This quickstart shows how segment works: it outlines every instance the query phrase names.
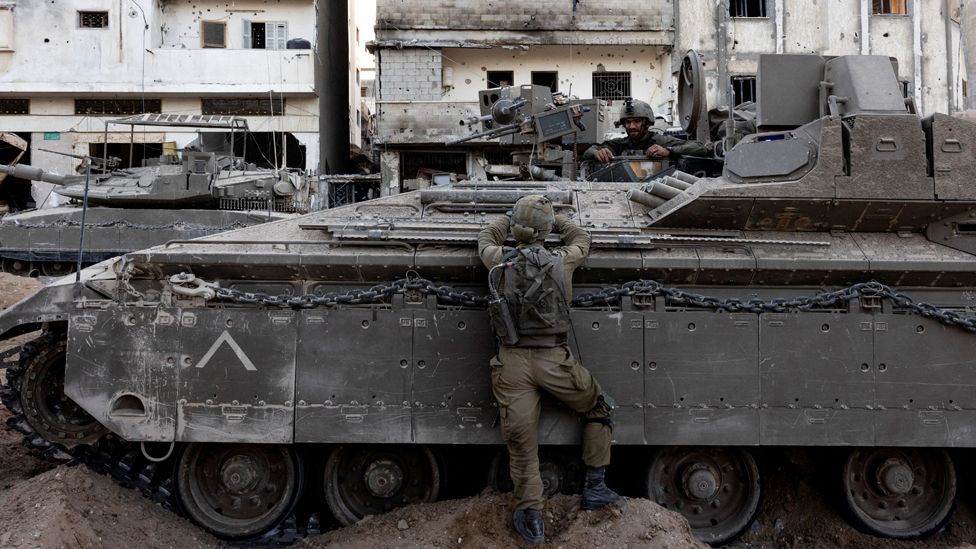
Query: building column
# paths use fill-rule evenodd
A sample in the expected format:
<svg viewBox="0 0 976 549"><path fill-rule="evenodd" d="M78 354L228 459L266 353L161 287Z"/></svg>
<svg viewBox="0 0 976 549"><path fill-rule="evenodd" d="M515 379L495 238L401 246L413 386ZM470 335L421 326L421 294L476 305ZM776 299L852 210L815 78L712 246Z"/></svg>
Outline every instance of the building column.
<svg viewBox="0 0 976 549"><path fill-rule="evenodd" d="M965 0L960 6L959 30L962 43L962 53L965 58L968 88L967 95L964 99L964 106L968 109L976 109L976 73L976 0Z"/></svg>
<svg viewBox="0 0 976 549"><path fill-rule="evenodd" d="M320 144L319 174L338 174L349 173L350 157L349 91L350 81L348 15L349 10L347 0L318 0L316 4L318 12L316 50L316 89L319 96L319 122Z"/></svg>
<svg viewBox="0 0 976 549"><path fill-rule="evenodd" d="M400 186L400 157L399 152L393 151L385 151L380 153L381 179L380 192L380 196L386 196L399 194Z"/></svg>

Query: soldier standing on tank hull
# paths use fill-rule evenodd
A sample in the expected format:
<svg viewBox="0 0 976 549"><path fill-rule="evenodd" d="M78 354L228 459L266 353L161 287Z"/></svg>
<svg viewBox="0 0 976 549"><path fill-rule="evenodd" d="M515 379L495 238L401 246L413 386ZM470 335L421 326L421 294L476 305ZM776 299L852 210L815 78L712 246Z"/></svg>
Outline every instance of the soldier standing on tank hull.
<svg viewBox="0 0 976 549"><path fill-rule="evenodd" d="M649 130L654 120L653 109L643 101L628 99L615 125L625 127L628 136L607 141L590 147L584 153L582 159L608 163L617 155L621 155L628 151L640 151L650 159L676 159L684 155L712 157L711 144L703 144L696 141L683 140L675 137L651 132Z"/></svg>
<svg viewBox="0 0 976 549"><path fill-rule="evenodd" d="M622 499L604 483L605 469L610 461L613 400L603 393L599 384L572 354L568 342L572 274L588 254L591 240L589 234L567 218L555 215L551 203L543 196L532 195L521 198L515 205L511 217L504 216L493 221L479 233L479 254L484 264L491 270L489 276L494 295L499 296L497 289L503 290L506 310L510 314L508 328L499 325L498 309L491 310L499 342L499 352L490 362L493 393L499 405L502 435L507 444L516 505L513 517L513 527L530 545L544 541L543 486L539 470L538 431L542 391L548 392L585 417L583 433L583 460L587 468L581 508L595 509ZM561 235L563 246L548 250L542 244L552 229ZM516 249L502 247L510 231L518 243Z"/></svg>

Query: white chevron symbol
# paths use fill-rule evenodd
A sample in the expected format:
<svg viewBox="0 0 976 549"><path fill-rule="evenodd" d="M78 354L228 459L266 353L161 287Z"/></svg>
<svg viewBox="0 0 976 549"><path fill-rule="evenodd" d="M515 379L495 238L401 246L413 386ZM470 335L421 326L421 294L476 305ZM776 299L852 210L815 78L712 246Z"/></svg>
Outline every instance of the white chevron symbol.
<svg viewBox="0 0 976 549"><path fill-rule="evenodd" d="M256 371L257 369L252 362L246 355L237 342L233 339L229 333L225 330L217 339L205 354L198 364L196 364L195 368L203 368L213 356L222 343L226 342L248 371Z"/></svg>

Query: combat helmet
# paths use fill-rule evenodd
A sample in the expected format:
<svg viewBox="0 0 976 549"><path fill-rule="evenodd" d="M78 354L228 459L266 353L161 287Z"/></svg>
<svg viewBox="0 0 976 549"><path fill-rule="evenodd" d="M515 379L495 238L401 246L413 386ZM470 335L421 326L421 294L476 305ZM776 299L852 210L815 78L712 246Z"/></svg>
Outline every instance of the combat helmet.
<svg viewBox="0 0 976 549"><path fill-rule="evenodd" d="M531 243L543 241L553 229L554 221L554 210L549 199L541 195L528 195L519 199L513 207L511 219L511 231L516 240L520 243Z"/></svg>
<svg viewBox="0 0 976 549"><path fill-rule="evenodd" d="M647 103L643 101L631 98L627 98L623 107L620 112L619 118L615 123L615 127L621 127L625 120L633 118L643 118L647 119L649 125L654 123L654 113L652 107Z"/></svg>

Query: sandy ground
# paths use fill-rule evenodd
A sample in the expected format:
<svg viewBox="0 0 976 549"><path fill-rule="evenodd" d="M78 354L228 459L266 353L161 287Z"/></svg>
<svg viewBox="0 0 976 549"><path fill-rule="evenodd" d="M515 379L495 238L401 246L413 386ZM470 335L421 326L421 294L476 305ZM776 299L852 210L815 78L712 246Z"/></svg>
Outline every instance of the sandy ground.
<svg viewBox="0 0 976 549"><path fill-rule="evenodd" d="M138 547L145 549L216 547L221 543L189 522L141 497L136 491L116 485L109 479L81 467L53 466L23 447L20 434L0 427L0 548L71 548ZM926 541L903 542L881 539L855 531L840 516L835 496L836 477L821 455L801 450L765 449L759 457L764 481L764 506L749 531L730 546L737 549L786 548L904 549L909 548L976 549L976 517L967 502L969 484L963 479L958 490L963 498L950 526ZM297 545L307 548L330 547L355 549L392 548L500 548L521 546L510 526L511 496L488 491L468 498L408 507L380 516L366 518L358 524L306 539ZM633 499L603 510L582 513L578 508L578 496L558 496L548 502L545 514L547 534L545 549L638 548L660 549L701 547L682 518L647 500ZM0 273L0 310L40 287L37 281ZM5 422L10 414L0 408L0 421ZM5 341L0 350L11 346Z"/></svg>

